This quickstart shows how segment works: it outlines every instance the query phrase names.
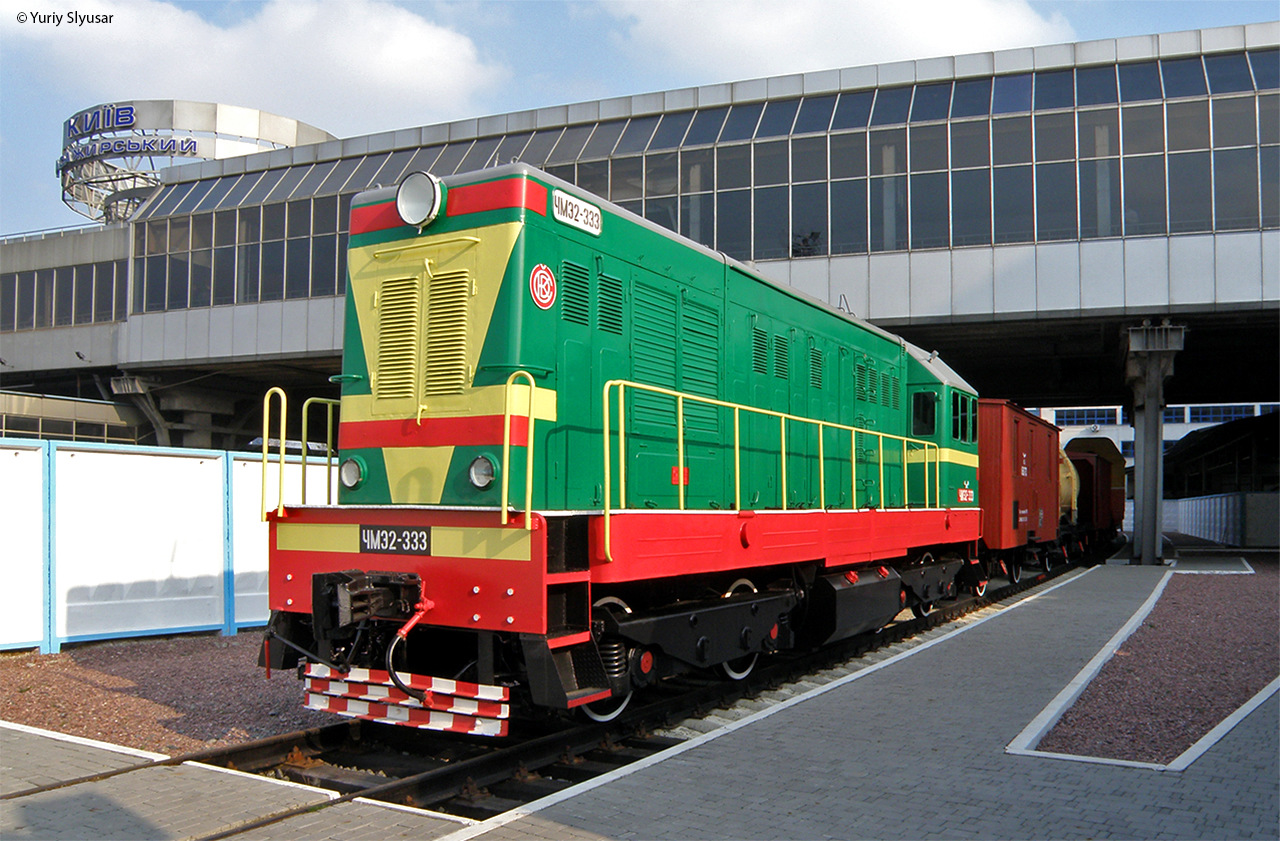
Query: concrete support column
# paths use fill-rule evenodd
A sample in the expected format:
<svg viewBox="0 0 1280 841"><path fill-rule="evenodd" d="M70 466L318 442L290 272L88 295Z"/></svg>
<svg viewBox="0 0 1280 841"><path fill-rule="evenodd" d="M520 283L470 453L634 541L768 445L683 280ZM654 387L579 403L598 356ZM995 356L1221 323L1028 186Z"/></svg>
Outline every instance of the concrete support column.
<svg viewBox="0 0 1280 841"><path fill-rule="evenodd" d="M1183 347L1186 327L1170 325L1166 319L1160 326L1153 326L1146 320L1141 327L1129 328L1126 358L1126 381L1133 391L1133 420L1135 431L1135 472L1133 564L1163 564L1162 541L1163 454L1163 383L1173 372L1173 358Z"/></svg>

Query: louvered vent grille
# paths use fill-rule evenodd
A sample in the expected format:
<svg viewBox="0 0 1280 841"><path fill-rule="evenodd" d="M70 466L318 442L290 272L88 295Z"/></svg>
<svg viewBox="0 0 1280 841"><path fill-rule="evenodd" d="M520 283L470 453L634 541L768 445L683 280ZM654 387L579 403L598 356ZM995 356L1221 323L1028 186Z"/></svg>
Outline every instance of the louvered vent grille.
<svg viewBox="0 0 1280 841"><path fill-rule="evenodd" d="M810 366L809 378L811 387L817 389L821 389L823 385L822 356L821 351L817 348L810 348L809 358Z"/></svg>
<svg viewBox="0 0 1280 841"><path fill-rule="evenodd" d="M589 324L590 306L589 296L590 288L590 274L587 268L565 260L561 268L561 309L565 321L585 326Z"/></svg>
<svg viewBox="0 0 1280 841"><path fill-rule="evenodd" d="M598 277L598 310L597 319L599 329L617 335L623 335L623 290L622 281L618 278L602 274Z"/></svg>
<svg viewBox="0 0 1280 841"><path fill-rule="evenodd" d="M768 370L768 337L765 331L758 328L752 327L752 358L753 372L767 376Z"/></svg>
<svg viewBox="0 0 1280 841"><path fill-rule="evenodd" d="M881 385L880 390L880 401L882 406L887 407L891 406L891 376L887 373L882 373L880 380Z"/></svg>
<svg viewBox="0 0 1280 841"><path fill-rule="evenodd" d="M383 283L379 299L379 324L377 378L374 387L375 397L380 400L416 397L415 386L418 356L418 346L421 289L417 277L389 279Z"/></svg>
<svg viewBox="0 0 1280 841"><path fill-rule="evenodd" d="M426 371L424 392L426 396L461 394L466 386L468 373L466 360L468 304L472 286L469 274L466 270L438 273L430 279L430 290L428 299Z"/></svg>
<svg viewBox="0 0 1280 841"><path fill-rule="evenodd" d="M868 372L866 365L862 364L857 364L855 368L855 399L863 401L867 401L869 397Z"/></svg>
<svg viewBox="0 0 1280 841"><path fill-rule="evenodd" d="M775 376L784 379L789 379L789 348L785 337L774 335L773 340L773 372Z"/></svg>

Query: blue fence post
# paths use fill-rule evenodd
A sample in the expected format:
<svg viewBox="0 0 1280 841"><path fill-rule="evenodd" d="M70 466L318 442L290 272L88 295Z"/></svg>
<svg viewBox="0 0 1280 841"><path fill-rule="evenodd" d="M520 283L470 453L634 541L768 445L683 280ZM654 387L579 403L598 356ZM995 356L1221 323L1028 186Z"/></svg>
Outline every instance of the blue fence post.
<svg viewBox="0 0 1280 841"><path fill-rule="evenodd" d="M233 493L234 479L233 470L234 458L230 452L224 452L222 456L223 467L222 476L223 529L224 543L224 603L223 616L224 622L222 632L225 636L237 634L236 613L236 598L234 552L234 518Z"/></svg>
<svg viewBox="0 0 1280 841"><path fill-rule="evenodd" d="M41 441L42 474L42 519L43 625L40 652L44 654L56 653L61 649L57 632L56 563L56 458L55 441Z"/></svg>

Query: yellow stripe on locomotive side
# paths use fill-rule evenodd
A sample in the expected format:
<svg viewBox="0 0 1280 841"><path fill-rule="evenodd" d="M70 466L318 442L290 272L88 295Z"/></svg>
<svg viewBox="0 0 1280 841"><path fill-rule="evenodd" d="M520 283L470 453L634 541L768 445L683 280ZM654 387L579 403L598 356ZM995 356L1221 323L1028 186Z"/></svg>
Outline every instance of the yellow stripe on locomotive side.
<svg viewBox="0 0 1280 841"><path fill-rule="evenodd" d="M941 448L937 451L931 448L927 450L919 449L908 450L907 463L916 464L922 463L933 464L936 458L943 463L966 467L978 468L979 462L979 457L977 453L967 452L951 448ZM885 449L890 449L887 443Z"/></svg>
<svg viewBox="0 0 1280 841"><path fill-rule="evenodd" d="M276 549L282 551L301 551L355 553L359 553L359 536L358 525L345 524L290 523L282 521L276 525Z"/></svg>
<svg viewBox="0 0 1280 841"><path fill-rule="evenodd" d="M529 532L521 528L463 528L434 525L431 529L431 555L469 559L528 561L532 558L532 538ZM278 522L276 528L276 549L282 551L329 552L351 554L360 554L359 524L327 524Z"/></svg>
<svg viewBox="0 0 1280 841"><path fill-rule="evenodd" d="M504 399L507 389L503 384L468 389L463 395L444 395L432 397L423 413L423 418L442 418L499 415L504 413ZM342 404L343 420L355 422L373 419L373 396L368 394L344 396ZM557 418L557 392L553 389L536 387L534 391L534 418L554 422ZM514 416L524 416L528 405L528 386L517 382L510 387L511 411Z"/></svg>

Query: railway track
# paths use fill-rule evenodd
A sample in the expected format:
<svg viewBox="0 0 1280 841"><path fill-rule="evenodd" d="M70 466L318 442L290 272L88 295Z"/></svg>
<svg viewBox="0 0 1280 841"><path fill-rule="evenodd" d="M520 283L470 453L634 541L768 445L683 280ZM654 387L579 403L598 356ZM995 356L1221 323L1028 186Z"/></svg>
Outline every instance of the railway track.
<svg viewBox="0 0 1280 841"><path fill-rule="evenodd" d="M737 718L796 694L787 687L831 681L829 673L854 658L885 649L1036 586L1075 567L1069 564L1046 572L1027 572L1019 583L991 589L983 596L968 595L944 604L922 618L911 618L817 651L780 654L762 661L745 680L730 682L694 676L667 681L635 699L623 715L608 723L526 725L502 742L353 720L240 744L139 763L114 770L0 796L0 800L16 799L55 789L66 788L158 766L196 762L308 784L337 793L326 803L281 811L204 839L230 837L310 811L361 798L429 809L481 821L674 746L693 733L714 729L725 715ZM744 701L750 710L726 712Z"/></svg>

